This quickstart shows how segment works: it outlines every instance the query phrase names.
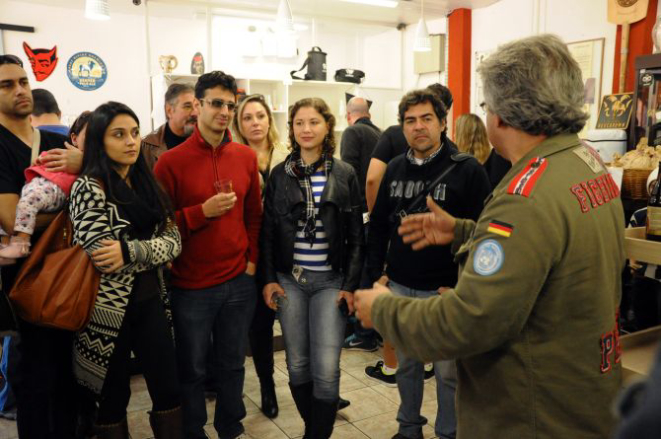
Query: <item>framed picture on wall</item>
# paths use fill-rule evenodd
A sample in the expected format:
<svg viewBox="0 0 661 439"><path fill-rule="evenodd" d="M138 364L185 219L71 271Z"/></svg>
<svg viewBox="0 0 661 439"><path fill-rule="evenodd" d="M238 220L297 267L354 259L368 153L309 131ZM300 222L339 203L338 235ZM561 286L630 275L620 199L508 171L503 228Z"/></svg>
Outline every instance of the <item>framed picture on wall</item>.
<svg viewBox="0 0 661 439"><path fill-rule="evenodd" d="M583 130L579 135L583 136L588 130L595 128L598 119L598 115L601 101L601 95L603 72L603 62L605 38L600 38L567 43L567 47L581 69L584 86L584 109L590 116Z"/></svg>

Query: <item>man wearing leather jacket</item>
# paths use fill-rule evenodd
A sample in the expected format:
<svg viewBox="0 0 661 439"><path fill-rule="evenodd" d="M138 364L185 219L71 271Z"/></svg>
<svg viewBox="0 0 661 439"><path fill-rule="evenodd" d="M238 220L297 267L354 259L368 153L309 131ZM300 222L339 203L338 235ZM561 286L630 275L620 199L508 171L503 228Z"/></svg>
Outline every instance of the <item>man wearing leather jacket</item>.
<svg viewBox="0 0 661 439"><path fill-rule="evenodd" d="M174 83L168 87L165 96L165 110L167 121L153 132L143 138L141 148L143 154L148 164L152 170L160 155L186 141L193 132L199 112L198 105L195 99L193 86L188 84Z"/></svg>

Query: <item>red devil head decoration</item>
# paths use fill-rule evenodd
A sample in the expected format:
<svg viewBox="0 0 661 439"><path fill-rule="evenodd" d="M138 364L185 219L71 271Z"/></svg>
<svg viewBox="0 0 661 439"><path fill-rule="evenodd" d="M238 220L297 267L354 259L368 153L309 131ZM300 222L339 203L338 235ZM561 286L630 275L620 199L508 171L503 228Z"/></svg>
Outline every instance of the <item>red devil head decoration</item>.
<svg viewBox="0 0 661 439"><path fill-rule="evenodd" d="M32 69L37 81L42 81L49 77L56 67L58 59L57 56L57 46L55 46L51 49L32 49L28 44L24 42L23 45L25 52L28 57L32 67Z"/></svg>

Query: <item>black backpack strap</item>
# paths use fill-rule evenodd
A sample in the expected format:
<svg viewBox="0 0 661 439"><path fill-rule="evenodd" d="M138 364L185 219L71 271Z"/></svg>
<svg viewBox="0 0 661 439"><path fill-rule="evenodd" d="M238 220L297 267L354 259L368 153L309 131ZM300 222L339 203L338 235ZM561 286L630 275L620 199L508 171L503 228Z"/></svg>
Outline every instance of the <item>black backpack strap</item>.
<svg viewBox="0 0 661 439"><path fill-rule="evenodd" d="M294 74L297 73L305 69L309 62L309 56L305 61L300 69L292 71L290 73L291 78L294 79L304 80L304 78L299 77Z"/></svg>
<svg viewBox="0 0 661 439"><path fill-rule="evenodd" d="M451 155L452 162L436 179L417 195L415 199L409 204L408 208L397 211L396 215L401 220L413 212L414 212L422 205L426 203L426 198L435 187L439 185L444 178L459 164L471 158L472 156L466 153L457 152Z"/></svg>

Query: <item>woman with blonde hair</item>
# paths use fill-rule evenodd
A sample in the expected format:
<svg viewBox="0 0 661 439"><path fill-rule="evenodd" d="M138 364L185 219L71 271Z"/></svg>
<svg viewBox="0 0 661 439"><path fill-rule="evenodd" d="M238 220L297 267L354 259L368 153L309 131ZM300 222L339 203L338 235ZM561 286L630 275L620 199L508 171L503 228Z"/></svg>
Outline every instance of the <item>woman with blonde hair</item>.
<svg viewBox="0 0 661 439"><path fill-rule="evenodd" d="M250 146L257 154L260 173L263 179L262 190L270 172L276 165L284 160L290 151L279 140L279 135L271 111L262 94L253 94L244 98L239 105L233 123L233 133L237 142Z"/></svg>
<svg viewBox="0 0 661 439"><path fill-rule="evenodd" d="M275 126L271 110L261 94L253 94L244 98L239 105L233 121L233 130L236 141L249 146L257 153L262 192L264 195L264 186L272 169L286 158L288 151L286 147L280 143L278 132ZM259 267L256 274L258 297L257 303L249 334L249 340L255 368L260 382L261 400L261 411L269 418L277 417L279 410L277 401L273 376L274 370L273 345L273 326L276 314L261 299L261 291L264 285L263 270Z"/></svg>
<svg viewBox="0 0 661 439"><path fill-rule="evenodd" d="M473 155L480 163L484 165L490 155L491 147L487 137L486 127L482 121L477 115L468 113L460 116L456 122L456 130L455 141L460 151Z"/></svg>
<svg viewBox="0 0 661 439"><path fill-rule="evenodd" d="M495 188L511 167L511 163L500 156L496 152L491 146L488 139L486 127L481 118L474 114L471 113L460 116L456 121L455 143L460 151L473 155L486 169L492 189Z"/></svg>

